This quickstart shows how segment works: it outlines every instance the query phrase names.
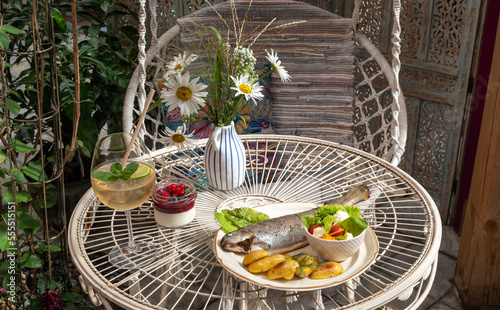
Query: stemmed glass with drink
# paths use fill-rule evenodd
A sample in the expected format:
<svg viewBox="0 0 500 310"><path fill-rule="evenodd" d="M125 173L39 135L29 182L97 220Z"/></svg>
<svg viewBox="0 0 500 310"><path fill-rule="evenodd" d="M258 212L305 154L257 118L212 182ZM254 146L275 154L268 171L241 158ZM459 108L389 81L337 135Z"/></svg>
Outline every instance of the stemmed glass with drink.
<svg viewBox="0 0 500 310"><path fill-rule="evenodd" d="M128 242L119 243L109 252L109 261L116 267L122 269L129 269L141 267L151 262L155 256L154 246L147 241L135 240L133 234L130 210L138 207L147 201L153 192L155 185L156 176L152 159L149 155L147 149L141 139L135 138L133 134L121 133L116 133L104 137L97 142L92 159L92 171L91 184L96 195L103 204L115 210L125 210L128 234Z"/></svg>

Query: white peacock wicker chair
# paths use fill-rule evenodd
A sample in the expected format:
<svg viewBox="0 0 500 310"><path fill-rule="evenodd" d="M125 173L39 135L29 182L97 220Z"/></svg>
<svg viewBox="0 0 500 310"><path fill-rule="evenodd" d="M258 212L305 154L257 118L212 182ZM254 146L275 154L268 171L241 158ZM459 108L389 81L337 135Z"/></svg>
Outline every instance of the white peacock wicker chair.
<svg viewBox="0 0 500 310"><path fill-rule="evenodd" d="M359 48L365 50L364 57L356 57L355 69L360 79L354 87L353 122L350 126L352 133L353 146L383 158L396 166L400 163L405 148L407 127L406 110L404 99L399 83L399 77L400 63L399 59L400 49L400 27L399 23L400 1L395 0L393 7L394 18L393 27L393 44L391 65L363 33L354 31L354 39ZM134 125L134 121L141 112L145 102L146 94L145 86L154 87L151 82L162 76L164 65L167 60L165 47L179 35L181 28L178 24L171 28L159 38L155 37L157 25L155 18L150 18L152 32L151 47L145 53L145 1L141 1L140 22L139 30L140 34L140 40L139 65L135 71L128 87L125 99L123 113L124 131L131 131ZM149 130L142 129L140 133L142 137L152 140L149 144L155 150L163 124L160 112L154 116L148 116L149 124ZM356 0L352 21L355 30L358 23L358 11L361 0ZM156 1L150 1L150 16L155 16ZM154 69L153 77L146 80L146 67ZM255 1L252 5L252 10L257 5Z"/></svg>
<svg viewBox="0 0 500 310"><path fill-rule="evenodd" d="M358 48L365 51L355 58L355 69L358 78L354 88L352 104L353 122L351 127L354 147L383 158L395 166L399 164L404 152L407 134L406 106L399 82L400 61L399 56L401 48L399 16L401 7L400 0L393 0L392 49L390 63L363 33L357 31L360 4L362 0L356 0L352 18L353 38ZM181 27L178 23L158 38L156 37L157 22L156 18L151 18L151 41L149 51L145 52L146 40L146 17L145 0L140 0L140 22L139 31L140 35L139 64L133 75L127 90L123 113L124 131L131 131L134 126L134 120L138 118L144 106L146 97L146 87L154 88L153 81L162 76L168 53L166 46L171 42L175 41L181 32ZM148 124L140 130L140 135L148 141L150 146L153 150L161 146L157 143L164 125L162 118L162 113L158 112L147 116ZM415 285L420 284L414 301L409 308L418 306L427 295L433 282L437 264L437 258L431 270L419 281ZM149 0L150 16L156 16L156 0ZM413 286L399 298L405 300L411 296L413 291ZM146 67L153 68L153 76L147 79ZM255 1L252 7L259 4Z"/></svg>

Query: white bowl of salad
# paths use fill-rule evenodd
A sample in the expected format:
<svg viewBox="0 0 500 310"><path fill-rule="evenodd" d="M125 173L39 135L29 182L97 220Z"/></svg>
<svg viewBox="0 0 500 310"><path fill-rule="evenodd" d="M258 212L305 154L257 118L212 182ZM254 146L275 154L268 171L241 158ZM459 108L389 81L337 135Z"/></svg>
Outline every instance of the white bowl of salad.
<svg viewBox="0 0 500 310"><path fill-rule="evenodd" d="M306 214L301 218L305 225L306 235L308 241L312 249L322 258L328 261L342 262L355 254L363 243L368 223L360 216L361 210L356 206L324 205L317 210L314 215Z"/></svg>

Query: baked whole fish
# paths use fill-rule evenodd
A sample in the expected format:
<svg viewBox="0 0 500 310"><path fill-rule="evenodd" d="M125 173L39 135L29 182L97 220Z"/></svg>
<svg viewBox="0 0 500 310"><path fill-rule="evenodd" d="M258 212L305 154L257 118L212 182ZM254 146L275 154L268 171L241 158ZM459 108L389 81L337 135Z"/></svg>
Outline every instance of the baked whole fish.
<svg viewBox="0 0 500 310"><path fill-rule="evenodd" d="M302 214L309 214L313 215L319 207L299 213L292 214L270 219L240 228L223 236L221 244L225 250L234 252L249 253L256 250L264 250L270 253L283 253L308 245L306 233L303 227L304 225L301 219ZM353 205L361 201L368 199L370 192L366 185L364 184L353 188L342 197L328 201L327 204Z"/></svg>

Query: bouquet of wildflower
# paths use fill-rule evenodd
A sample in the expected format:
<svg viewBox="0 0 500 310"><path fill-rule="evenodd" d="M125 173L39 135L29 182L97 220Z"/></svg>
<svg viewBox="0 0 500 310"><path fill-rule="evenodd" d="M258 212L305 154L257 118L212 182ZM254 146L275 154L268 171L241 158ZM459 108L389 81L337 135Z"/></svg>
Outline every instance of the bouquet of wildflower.
<svg viewBox="0 0 500 310"><path fill-rule="evenodd" d="M271 64L271 70L261 76L257 75L255 70L256 60L252 46L260 35L266 31L284 28L297 23L286 24L273 27L269 26L274 20L263 29L251 32L249 36L244 37L243 33L245 19L239 22L233 0L228 1L232 8L234 25L230 28L226 23L228 36L224 38L216 28L212 26L197 25L202 31L195 34L206 42L202 64L206 64L202 75L194 78L190 75L189 65L199 59L196 53L184 52L175 57L167 66L167 71L164 77L165 82L162 86L161 96L168 106L168 113L179 107L184 123L202 119L206 120L216 127L222 127L230 125L244 105L250 100L255 104L264 97L263 88L258 82L273 72L277 72L283 82L289 82L290 76L282 65L276 53L272 50L268 52L266 58ZM185 135L186 126L181 126L174 132L167 128L167 135L171 137L166 142L180 146L191 135ZM239 32L231 30L239 28ZM261 53L261 47L257 50Z"/></svg>

